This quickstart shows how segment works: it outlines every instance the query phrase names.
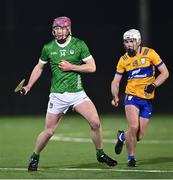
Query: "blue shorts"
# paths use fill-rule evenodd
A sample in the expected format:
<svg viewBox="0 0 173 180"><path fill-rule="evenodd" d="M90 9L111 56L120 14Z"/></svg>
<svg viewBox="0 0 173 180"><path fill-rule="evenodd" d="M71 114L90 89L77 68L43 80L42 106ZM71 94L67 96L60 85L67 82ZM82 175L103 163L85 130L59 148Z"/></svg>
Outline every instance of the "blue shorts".
<svg viewBox="0 0 173 180"><path fill-rule="evenodd" d="M144 99L131 95L126 95L124 101L124 105L132 105L136 106L139 110L139 116L145 118L149 119L151 117L152 111L152 99Z"/></svg>

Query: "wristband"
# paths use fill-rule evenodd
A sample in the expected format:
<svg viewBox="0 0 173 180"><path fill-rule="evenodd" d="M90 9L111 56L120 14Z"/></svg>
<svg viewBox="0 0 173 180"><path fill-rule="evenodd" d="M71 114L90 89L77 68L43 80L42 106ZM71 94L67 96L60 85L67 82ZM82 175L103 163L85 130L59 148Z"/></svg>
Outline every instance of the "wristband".
<svg viewBox="0 0 173 180"><path fill-rule="evenodd" d="M147 93L151 93L150 94L156 89L156 85L153 83L145 87L144 91Z"/></svg>

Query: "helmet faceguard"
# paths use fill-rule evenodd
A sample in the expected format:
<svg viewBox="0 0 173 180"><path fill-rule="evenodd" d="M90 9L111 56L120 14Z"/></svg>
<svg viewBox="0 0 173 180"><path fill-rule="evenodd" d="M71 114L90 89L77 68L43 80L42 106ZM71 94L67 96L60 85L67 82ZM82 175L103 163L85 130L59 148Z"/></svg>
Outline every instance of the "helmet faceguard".
<svg viewBox="0 0 173 180"><path fill-rule="evenodd" d="M133 47L134 48L128 48L125 46L127 52L130 57L132 57L136 55L137 54L137 50L141 43L141 35L139 31L135 29L131 29L127 31L126 31L123 36L123 40L125 45L125 41L134 40L135 40L136 45L135 43Z"/></svg>
<svg viewBox="0 0 173 180"><path fill-rule="evenodd" d="M57 41L62 44L63 43L65 42L69 35L71 35L71 22L70 18L66 17L57 17L59 18L55 18L53 22L52 29L52 33ZM59 36L57 34L57 29L60 28L64 29L64 27L67 31L67 35L66 33L65 37Z"/></svg>

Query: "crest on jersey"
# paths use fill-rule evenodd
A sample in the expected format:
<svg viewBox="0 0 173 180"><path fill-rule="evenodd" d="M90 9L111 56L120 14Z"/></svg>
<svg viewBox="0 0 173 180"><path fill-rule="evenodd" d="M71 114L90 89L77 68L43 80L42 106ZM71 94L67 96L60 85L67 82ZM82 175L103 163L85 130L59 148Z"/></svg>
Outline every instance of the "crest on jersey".
<svg viewBox="0 0 173 180"><path fill-rule="evenodd" d="M145 58L141 58L141 64L145 64L146 63L146 59Z"/></svg>
<svg viewBox="0 0 173 180"><path fill-rule="evenodd" d="M73 55L75 51L74 50L72 47L70 50L69 50L71 55Z"/></svg>

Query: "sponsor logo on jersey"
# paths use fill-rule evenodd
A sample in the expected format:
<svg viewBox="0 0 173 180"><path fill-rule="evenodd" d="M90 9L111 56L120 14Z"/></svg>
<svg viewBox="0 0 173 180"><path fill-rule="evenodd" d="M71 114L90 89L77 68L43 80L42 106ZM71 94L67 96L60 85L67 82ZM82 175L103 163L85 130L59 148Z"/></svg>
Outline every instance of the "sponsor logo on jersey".
<svg viewBox="0 0 173 180"><path fill-rule="evenodd" d="M138 68L127 72L128 74L128 79L139 78L152 77L153 75L153 71L152 64L151 66Z"/></svg>
<svg viewBox="0 0 173 180"><path fill-rule="evenodd" d="M53 55L57 55L57 52L52 52L49 54Z"/></svg>
<svg viewBox="0 0 173 180"><path fill-rule="evenodd" d="M135 70L132 72L132 76L138 74L141 70L142 69L138 69L136 70Z"/></svg>
<svg viewBox="0 0 173 180"><path fill-rule="evenodd" d="M138 69L133 71L132 72L130 79L137 78L142 78L147 77L147 76L146 72L145 74L139 74L141 70L142 69Z"/></svg>
<svg viewBox="0 0 173 180"><path fill-rule="evenodd" d="M138 61L136 59L132 64L132 66L138 66Z"/></svg>

